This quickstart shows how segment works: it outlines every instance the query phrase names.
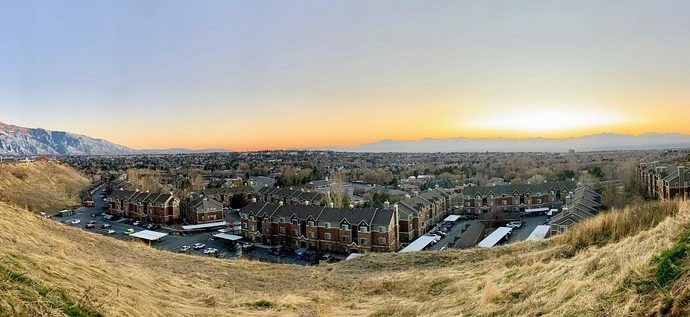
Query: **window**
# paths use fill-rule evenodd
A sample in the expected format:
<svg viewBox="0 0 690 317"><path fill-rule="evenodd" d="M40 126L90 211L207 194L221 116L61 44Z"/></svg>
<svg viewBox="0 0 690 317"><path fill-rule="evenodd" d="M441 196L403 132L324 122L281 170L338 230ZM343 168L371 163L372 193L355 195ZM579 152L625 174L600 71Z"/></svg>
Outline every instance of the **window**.
<svg viewBox="0 0 690 317"><path fill-rule="evenodd" d="M247 223L242 223L242 227L243 229L247 229Z"/></svg>
<svg viewBox="0 0 690 317"><path fill-rule="evenodd" d="M313 239L314 237L315 239L315 235L314 232L310 232L312 231L308 232L308 237Z"/></svg>
<svg viewBox="0 0 690 317"><path fill-rule="evenodd" d="M502 205L507 205L507 203L508 205L507 200L502 200Z"/></svg>
<svg viewBox="0 0 690 317"><path fill-rule="evenodd" d="M255 221L255 216L251 215L253 216L250 216L250 220L253 221Z"/></svg>
<svg viewBox="0 0 690 317"><path fill-rule="evenodd" d="M280 227L279 230L280 234L285 234L286 230L285 231L285 227Z"/></svg>
<svg viewBox="0 0 690 317"><path fill-rule="evenodd" d="M270 234L271 233L270 228L264 228L264 234Z"/></svg>
<svg viewBox="0 0 690 317"><path fill-rule="evenodd" d="M465 202L465 206L468 207L470 206L470 202Z"/></svg>
<svg viewBox="0 0 690 317"><path fill-rule="evenodd" d="M308 226L313 227L315 224L313 220L309 220L307 223Z"/></svg>
<svg viewBox="0 0 690 317"><path fill-rule="evenodd" d="M325 240L331 240L331 233L325 233L324 236Z"/></svg>
<svg viewBox="0 0 690 317"><path fill-rule="evenodd" d="M329 222L325 222L324 225L324 226L326 229L330 229L331 228L331 224Z"/></svg>
<svg viewBox="0 0 690 317"><path fill-rule="evenodd" d="M542 199L540 198L537 199L537 204L541 204L542 203Z"/></svg>
<svg viewBox="0 0 690 317"><path fill-rule="evenodd" d="M341 229L344 230L349 230L349 224L341 224Z"/></svg>
<svg viewBox="0 0 690 317"><path fill-rule="evenodd" d="M293 229L293 236L299 236L299 232L298 229Z"/></svg>
<svg viewBox="0 0 690 317"><path fill-rule="evenodd" d="M299 220L297 219L292 219L292 224L296 224L295 225L299 224Z"/></svg>
<svg viewBox="0 0 690 317"><path fill-rule="evenodd" d="M470 195L466 195L465 198L467 200L471 199L470 198Z"/></svg>
<svg viewBox="0 0 690 317"><path fill-rule="evenodd" d="M347 236L342 236L342 241L345 242L349 242L349 237Z"/></svg>
<svg viewBox="0 0 690 317"><path fill-rule="evenodd" d="M379 238L379 245L386 245L386 240L388 239L384 238Z"/></svg>
<svg viewBox="0 0 690 317"><path fill-rule="evenodd" d="M361 241L361 245L367 245L368 241L366 238L362 238Z"/></svg>
<svg viewBox="0 0 690 317"><path fill-rule="evenodd" d="M286 220L282 217L279 218L279 223L284 223L285 221Z"/></svg>
<svg viewBox="0 0 690 317"><path fill-rule="evenodd" d="M366 226L360 226L359 229L360 227L360 231L364 233L368 232L368 227Z"/></svg>
<svg viewBox="0 0 690 317"><path fill-rule="evenodd" d="M385 233L386 231L386 227L384 226L380 226L379 225L378 230L380 233Z"/></svg>

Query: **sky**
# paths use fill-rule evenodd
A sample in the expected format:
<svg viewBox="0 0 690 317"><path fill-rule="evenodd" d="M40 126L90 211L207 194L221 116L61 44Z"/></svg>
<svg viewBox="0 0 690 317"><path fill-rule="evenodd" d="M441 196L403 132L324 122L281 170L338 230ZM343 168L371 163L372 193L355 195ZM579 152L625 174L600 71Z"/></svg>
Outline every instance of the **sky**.
<svg viewBox="0 0 690 317"><path fill-rule="evenodd" d="M607 132L633 134L648 133L690 133L690 1L384 1L270 1L128 1L12 1L0 0L0 122L86 134L138 149L171 148L250 150L352 145L387 139L403 140L455 137L568 137Z"/></svg>

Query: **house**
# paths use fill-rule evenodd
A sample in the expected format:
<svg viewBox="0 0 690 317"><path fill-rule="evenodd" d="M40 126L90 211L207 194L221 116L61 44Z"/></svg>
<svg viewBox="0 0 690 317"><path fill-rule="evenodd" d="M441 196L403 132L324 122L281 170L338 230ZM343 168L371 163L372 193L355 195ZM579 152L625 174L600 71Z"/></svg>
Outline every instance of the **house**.
<svg viewBox="0 0 690 317"><path fill-rule="evenodd" d="M321 205L324 196L320 193L308 190L288 188L272 187L263 187L258 192L257 200L265 202L278 203L282 202L287 205Z"/></svg>
<svg viewBox="0 0 690 317"><path fill-rule="evenodd" d="M223 204L215 199L207 197L203 195L193 194L186 198L182 204L182 212L188 223L199 224L209 223L222 221L224 219Z"/></svg>
<svg viewBox="0 0 690 317"><path fill-rule="evenodd" d="M105 199L109 210L112 215L159 223L172 223L180 220L180 200L172 194L143 192L138 191L120 190L115 190Z"/></svg>
<svg viewBox="0 0 690 317"><path fill-rule="evenodd" d="M333 208L311 205L287 205L264 202L262 203L251 203L240 210L240 216L242 224L242 235L250 240L270 245L283 245L298 248L307 248L323 252L350 253L391 252L399 250L398 227L398 214L395 208L384 209L364 208Z"/></svg>
<svg viewBox="0 0 690 317"><path fill-rule="evenodd" d="M465 187L462 192L464 199L464 205L463 209L466 213L475 214L486 214L490 212L502 211L507 212L518 212L527 209L547 207L552 208L562 205L563 201L570 191L574 190L577 186L575 182L569 181L557 181L535 184L507 185L497 186L479 187L475 186Z"/></svg>
<svg viewBox="0 0 690 317"><path fill-rule="evenodd" d="M594 190L587 186L581 186L566 197L566 205L564 206L562 211L551 219L551 228L550 230L552 234L561 233L568 229L572 225L580 221L597 215L601 209L601 195Z"/></svg>

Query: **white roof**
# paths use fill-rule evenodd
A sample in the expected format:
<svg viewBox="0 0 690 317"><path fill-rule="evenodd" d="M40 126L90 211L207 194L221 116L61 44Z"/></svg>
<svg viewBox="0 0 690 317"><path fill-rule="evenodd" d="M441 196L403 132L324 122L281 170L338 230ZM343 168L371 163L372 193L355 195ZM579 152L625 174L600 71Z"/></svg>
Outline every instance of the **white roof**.
<svg viewBox="0 0 690 317"><path fill-rule="evenodd" d="M549 208L534 208L530 209L526 209L525 212L526 213L542 212L546 212L549 211Z"/></svg>
<svg viewBox="0 0 690 317"><path fill-rule="evenodd" d="M204 224L192 225L181 226L183 230L195 230L212 228L217 227L225 226L228 224L225 220L221 222L208 223Z"/></svg>
<svg viewBox="0 0 690 317"><path fill-rule="evenodd" d="M349 260L363 256L365 255L363 254L357 253L353 253L349 255L346 259L347 260Z"/></svg>
<svg viewBox="0 0 690 317"><path fill-rule="evenodd" d="M512 231L512 228L504 227L500 227L493 232L479 243L477 246L483 248L490 248L494 246L509 233Z"/></svg>
<svg viewBox="0 0 690 317"><path fill-rule="evenodd" d="M550 229L550 225L538 225L530 235L527 239L528 240L535 240L544 239L545 237L548 233Z"/></svg>
<svg viewBox="0 0 690 317"><path fill-rule="evenodd" d="M237 241L243 238L240 236L230 234L220 233L218 234L213 235L213 237L228 240L233 241Z"/></svg>
<svg viewBox="0 0 690 317"><path fill-rule="evenodd" d="M454 222L460 219L462 217L458 215L450 215L443 220L446 222Z"/></svg>
<svg viewBox="0 0 690 317"><path fill-rule="evenodd" d="M158 240L168 235L167 233L163 233L154 231L147 230L143 230L129 235L130 237L134 237L147 240L152 241Z"/></svg>
<svg viewBox="0 0 690 317"><path fill-rule="evenodd" d="M547 216L553 216L554 213L558 212L558 209L550 209L548 213L547 212Z"/></svg>
<svg viewBox="0 0 690 317"><path fill-rule="evenodd" d="M430 236L425 235L418 238L406 247L400 251L398 252L400 253L417 252L422 250L430 244L435 238L431 236Z"/></svg>

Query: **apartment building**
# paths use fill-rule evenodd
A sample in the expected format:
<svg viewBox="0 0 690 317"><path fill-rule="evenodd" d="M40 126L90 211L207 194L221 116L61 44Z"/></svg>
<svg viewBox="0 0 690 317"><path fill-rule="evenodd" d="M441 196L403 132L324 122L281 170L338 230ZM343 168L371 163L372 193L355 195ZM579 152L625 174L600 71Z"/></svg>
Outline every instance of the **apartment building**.
<svg viewBox="0 0 690 317"><path fill-rule="evenodd" d="M398 213L396 208L383 209L363 208L333 208L310 205L290 205L265 203L251 203L240 210L240 216L242 224L242 235L248 239L270 245L283 245L298 248L308 248L324 252L350 253L393 252L398 250L400 246L398 236Z"/></svg>
<svg viewBox="0 0 690 317"><path fill-rule="evenodd" d="M182 203L182 212L187 222L193 224L201 224L224 221L223 204L215 199L198 194L192 194L184 199Z"/></svg>
<svg viewBox="0 0 690 317"><path fill-rule="evenodd" d="M572 225L580 221L594 216L598 214L602 207L601 200L601 195L590 187L584 186L578 188L567 196L565 205L560 212L551 219L551 226L550 230L552 234L561 233L568 229Z"/></svg>
<svg viewBox="0 0 690 317"><path fill-rule="evenodd" d="M529 184L492 186L484 187L473 186L464 188L462 193L464 197L464 211L471 214L484 214L497 211L510 212L518 212L526 209L547 207L551 208L555 208L562 205L569 192L577 189L577 184L572 181L556 181L536 184Z"/></svg>
<svg viewBox="0 0 690 317"><path fill-rule="evenodd" d="M399 215L400 239L401 243L409 243L424 234L438 223L450 212L452 200L452 195L438 188L434 188L423 192L416 196L404 199L398 202Z"/></svg>
<svg viewBox="0 0 690 317"><path fill-rule="evenodd" d="M180 199L171 194L143 192L137 191L119 190L115 190L105 199L109 210L112 215L159 223L172 223L180 220Z"/></svg>
<svg viewBox="0 0 690 317"><path fill-rule="evenodd" d="M663 165L658 162L652 162L649 164L643 162L637 168L637 176L639 181L644 184L647 193L651 198L664 200L681 199L685 200L690 199L690 169L684 166Z"/></svg>
<svg viewBox="0 0 690 317"><path fill-rule="evenodd" d="M268 202L277 204L281 202L286 205L320 205L323 199L323 195L319 192L303 189L286 188L276 187L264 187L258 190L259 195L258 200L264 202Z"/></svg>

